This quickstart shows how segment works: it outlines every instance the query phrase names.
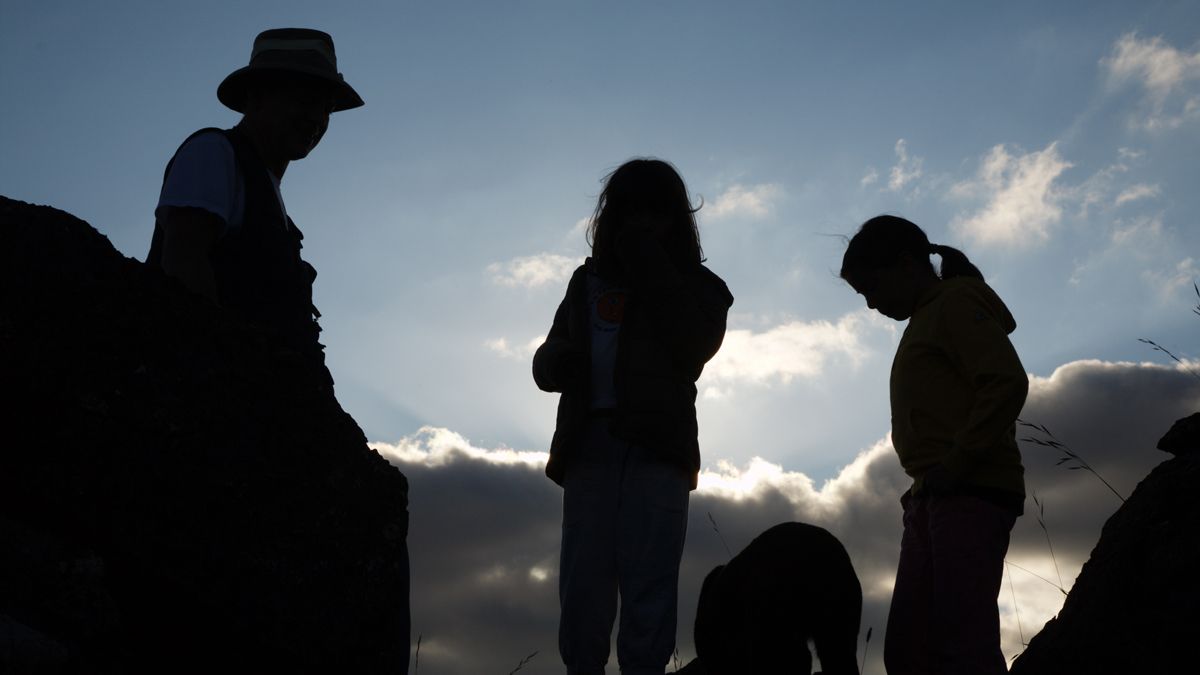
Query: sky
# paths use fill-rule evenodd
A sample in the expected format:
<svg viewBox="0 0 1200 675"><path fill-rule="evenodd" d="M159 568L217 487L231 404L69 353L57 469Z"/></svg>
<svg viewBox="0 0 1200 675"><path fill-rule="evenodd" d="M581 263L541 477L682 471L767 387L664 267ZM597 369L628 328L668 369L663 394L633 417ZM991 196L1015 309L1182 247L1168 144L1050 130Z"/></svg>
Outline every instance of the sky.
<svg viewBox="0 0 1200 675"><path fill-rule="evenodd" d="M319 270L315 293L338 397L378 450L405 472L411 484L414 631L422 636L421 674L507 673L536 651L521 673L558 673L556 572L561 492L542 473L557 397L537 390L529 371L532 351L546 333L571 271L588 252L583 230L607 173L632 156L658 156L676 165L695 199L707 265L726 280L735 297L724 346L698 382L703 475L692 504L680 589L679 656L690 659L695 599L704 574L775 522L798 519L827 527L845 543L863 582L866 673L883 673L880 655L900 533L898 496L908 487L890 448L887 382L890 360L904 326L869 312L837 275L845 237L874 214L895 213L922 225L933 241L964 249L1018 318L1012 340L1032 380L1023 419L1045 425L1126 497L1163 455L1153 447L1173 420L1200 409L1196 280L1200 280L1200 191L1200 6L1193 2L594 2L579 0L512 2L80 2L0 0L0 88L7 93L0 131L0 195L64 209L90 222L127 256L145 258L163 168L179 143L195 129L238 122L214 95L221 78L247 63L254 34L274 26L318 27L334 36L341 70L367 106L335 114L321 146L287 171L282 188L288 211L305 233L305 257ZM1014 531L1001 605L1005 654L1011 658L1055 611L1120 498L1091 474L1054 465L1059 455L1027 442L1022 445L1032 499ZM1138 339L1154 340L1180 362Z"/></svg>

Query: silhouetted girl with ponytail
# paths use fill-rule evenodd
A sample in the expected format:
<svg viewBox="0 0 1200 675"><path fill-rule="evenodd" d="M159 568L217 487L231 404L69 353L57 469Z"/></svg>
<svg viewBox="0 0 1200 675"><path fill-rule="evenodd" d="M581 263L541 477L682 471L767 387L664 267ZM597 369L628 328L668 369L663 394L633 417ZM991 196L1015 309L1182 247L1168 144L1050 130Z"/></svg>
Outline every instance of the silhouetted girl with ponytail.
<svg viewBox="0 0 1200 675"><path fill-rule="evenodd" d="M988 675L1008 672L1000 647L997 602L1011 527L1024 508L1023 468L1015 436L1015 423L1029 388L1026 373L1008 337L1017 326L1011 314L977 269L959 249L932 244L916 224L895 216L880 216L865 222L844 253L841 275L876 311L898 321L909 321L895 355L890 380L893 445L913 485L902 497L904 532L885 641L885 664L889 675ZM941 257L940 273L932 266L931 254Z"/></svg>
<svg viewBox="0 0 1200 675"><path fill-rule="evenodd" d="M546 474L565 489L560 567L560 652L569 674L603 674L620 594L620 621L617 643L620 671L625 675L661 675L675 648L678 573L686 531L689 491L695 488L700 464L695 403L697 379L724 339L727 312L733 300L725 284L703 265L698 232L686 187L674 168L660 160L635 158L608 175L588 231L593 253L573 274L545 342L534 355L533 374L540 389L561 394Z"/></svg>

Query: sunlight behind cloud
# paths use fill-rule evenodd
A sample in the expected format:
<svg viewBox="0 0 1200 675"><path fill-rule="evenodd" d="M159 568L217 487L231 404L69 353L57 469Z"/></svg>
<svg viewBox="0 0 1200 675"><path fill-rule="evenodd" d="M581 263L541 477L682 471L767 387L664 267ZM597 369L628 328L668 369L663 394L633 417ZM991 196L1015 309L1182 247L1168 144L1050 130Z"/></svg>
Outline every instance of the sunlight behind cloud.
<svg viewBox="0 0 1200 675"><path fill-rule="evenodd" d="M1050 235L1050 228L1061 220L1063 192L1053 183L1072 164L1060 157L1056 141L1042 150L1014 156L1003 144L994 146L981 163L975 178L955 185L950 192L953 197L983 197L987 203L973 214L956 218L951 227L978 244L1016 248L1024 248L1046 241Z"/></svg>
<svg viewBox="0 0 1200 675"><path fill-rule="evenodd" d="M894 149L897 158L897 162L890 170L887 190L894 192L898 192L911 182L921 177L922 171L923 157L910 157L907 148L907 143L903 138L896 141Z"/></svg>
<svg viewBox="0 0 1200 675"><path fill-rule="evenodd" d="M1138 123L1149 130L1177 128L1187 119L1196 117L1200 112L1200 94L1191 83L1200 80L1200 51L1188 52L1177 49L1158 36L1143 39L1132 32L1124 35L1115 43L1111 55L1101 60L1101 64L1107 69L1111 84L1115 86L1133 80L1139 83L1145 91L1146 99L1143 103L1143 117Z"/></svg>
<svg viewBox="0 0 1200 675"><path fill-rule="evenodd" d="M766 217L773 211L775 203L783 194L783 188L777 184L748 185L734 184L721 193L712 204L700 212L713 220L718 220L730 218L759 219Z"/></svg>
<svg viewBox="0 0 1200 675"><path fill-rule="evenodd" d="M1156 197L1161 193L1160 188L1156 185L1140 184L1136 184L1125 189L1116 197L1114 205L1118 206L1125 203L1147 198Z"/></svg>
<svg viewBox="0 0 1200 675"><path fill-rule="evenodd" d="M399 464L414 464L432 468L447 466L460 459L478 460L493 465L521 465L540 468L546 464L548 453L533 451L519 451L504 447L489 449L475 447L461 435L446 428L423 426L415 433L405 437L395 443L373 442L367 444L385 458Z"/></svg>
<svg viewBox="0 0 1200 675"><path fill-rule="evenodd" d="M863 335L869 330L895 329L882 324L869 311L861 310L846 315L834 322L821 320L809 322L794 320L759 333L746 329L728 329L721 350L706 367L700 383L709 397L719 397L727 386L739 383L766 385L776 382L786 385L796 378L809 378L821 375L832 361L840 359L857 368L872 352L863 342Z"/></svg>
<svg viewBox="0 0 1200 675"><path fill-rule="evenodd" d="M504 337L484 341L484 347L501 357L521 361L531 360L538 347L546 340L546 335L540 335L521 345L513 345Z"/></svg>
<svg viewBox="0 0 1200 675"><path fill-rule="evenodd" d="M550 253L542 253L536 255L516 258L504 263L493 263L486 268L495 284L511 287L536 288L549 285L556 286L566 282L571 274L581 261L573 257Z"/></svg>

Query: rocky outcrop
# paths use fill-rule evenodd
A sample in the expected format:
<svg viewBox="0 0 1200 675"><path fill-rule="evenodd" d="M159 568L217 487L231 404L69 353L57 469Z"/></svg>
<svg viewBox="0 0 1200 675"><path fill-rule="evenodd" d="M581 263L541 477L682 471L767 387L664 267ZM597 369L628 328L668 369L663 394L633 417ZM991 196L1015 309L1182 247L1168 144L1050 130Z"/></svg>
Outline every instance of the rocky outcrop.
<svg viewBox="0 0 1200 675"><path fill-rule="evenodd" d="M1200 634L1200 574L1200 500L1196 498L1200 477L1200 414L1179 421L1158 445L1176 456L1155 468L1103 527L1100 539L1072 588L1059 615L1050 621L1015 662L1010 672L1016 675L1171 673L1193 672L1197 663L1196 646L1190 641Z"/></svg>
<svg viewBox="0 0 1200 675"><path fill-rule="evenodd" d="M322 382L319 369L148 267L120 255L102 235L70 214L0 198L0 430L0 672L396 672L408 658L403 626L406 576L407 486L403 475L367 447L363 433Z"/></svg>

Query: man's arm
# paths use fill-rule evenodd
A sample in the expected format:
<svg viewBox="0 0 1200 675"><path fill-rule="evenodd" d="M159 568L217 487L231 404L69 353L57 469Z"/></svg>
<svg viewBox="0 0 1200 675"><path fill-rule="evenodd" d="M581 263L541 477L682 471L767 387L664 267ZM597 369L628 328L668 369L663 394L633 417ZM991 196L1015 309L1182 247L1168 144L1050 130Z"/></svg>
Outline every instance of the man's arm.
<svg viewBox="0 0 1200 675"><path fill-rule="evenodd" d="M193 208L167 207L162 210L163 243L161 264L167 275L177 278L190 290L201 295L218 304L217 291L210 255L224 224L219 217L203 209Z"/></svg>

